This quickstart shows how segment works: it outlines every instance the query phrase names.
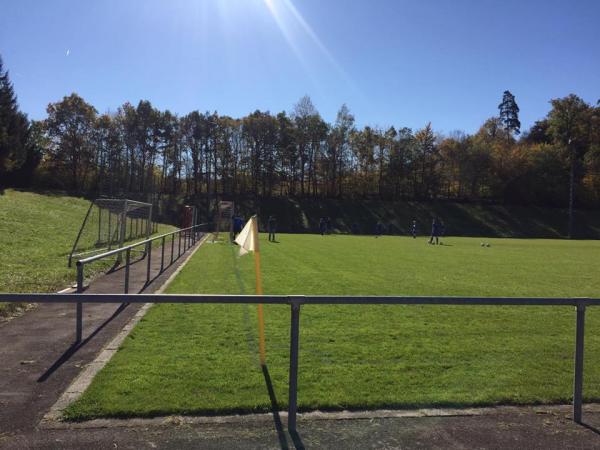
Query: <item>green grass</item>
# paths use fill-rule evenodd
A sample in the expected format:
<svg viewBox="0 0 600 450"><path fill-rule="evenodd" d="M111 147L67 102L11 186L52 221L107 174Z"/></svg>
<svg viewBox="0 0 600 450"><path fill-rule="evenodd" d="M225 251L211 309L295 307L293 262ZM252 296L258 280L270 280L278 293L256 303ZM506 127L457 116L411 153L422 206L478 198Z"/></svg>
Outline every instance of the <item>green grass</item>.
<svg viewBox="0 0 600 450"><path fill-rule="evenodd" d="M574 334L574 313L571 307L459 307L437 306L305 306L301 313L299 403L301 410L322 409L548 403L567 402L571 399ZM479 239L447 238L444 246L430 246L421 238L281 235L278 245L263 241L261 250L265 293L275 294L530 296L599 296L598 264L600 242L580 241L491 239L491 248L481 247ZM207 414L271 410L271 404L258 362L256 305L167 305L152 307L83 396L67 410L66 417L76 420L99 417L154 416L164 414ZM204 244L168 289L170 293L254 293L253 256L237 257L237 250L226 244ZM289 310L288 306L265 305L268 368L280 409L286 407L289 345ZM600 311L589 308L587 322L585 399L600 399Z"/></svg>
<svg viewBox="0 0 600 450"><path fill-rule="evenodd" d="M52 292L72 284L75 279L75 268L67 268L67 258L89 206L89 200L61 195L31 193L12 190L6 190L0 197L0 292ZM174 228L164 225L159 225L159 232L167 232ZM88 275L95 270L103 269L102 264L85 270ZM0 313L10 307L5 304L0 304Z"/></svg>

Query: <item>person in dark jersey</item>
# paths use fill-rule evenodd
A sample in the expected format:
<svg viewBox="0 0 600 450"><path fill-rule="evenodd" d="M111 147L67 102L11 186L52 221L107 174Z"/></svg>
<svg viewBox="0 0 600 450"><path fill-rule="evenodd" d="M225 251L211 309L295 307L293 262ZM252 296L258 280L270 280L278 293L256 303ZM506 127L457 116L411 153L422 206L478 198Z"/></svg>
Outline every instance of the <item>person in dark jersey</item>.
<svg viewBox="0 0 600 450"><path fill-rule="evenodd" d="M411 233L412 237L416 239L417 231L417 224L416 220L413 220L411 228Z"/></svg>
<svg viewBox="0 0 600 450"><path fill-rule="evenodd" d="M268 225L269 241L274 242L276 241L275 236L277 226L277 222L275 217L276 216L270 215L268 219Z"/></svg>
<svg viewBox="0 0 600 450"><path fill-rule="evenodd" d="M436 245L439 244L439 237L440 227L437 219L435 217L432 222L432 227L431 236L429 242L429 244L434 244L434 239Z"/></svg>

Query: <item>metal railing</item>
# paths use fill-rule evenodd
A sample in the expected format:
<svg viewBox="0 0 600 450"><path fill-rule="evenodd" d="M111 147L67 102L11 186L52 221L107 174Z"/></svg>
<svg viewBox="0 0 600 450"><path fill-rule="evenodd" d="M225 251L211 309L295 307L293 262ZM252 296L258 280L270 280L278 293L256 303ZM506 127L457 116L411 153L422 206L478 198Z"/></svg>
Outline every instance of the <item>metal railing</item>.
<svg viewBox="0 0 600 450"><path fill-rule="evenodd" d="M84 273L85 265L107 258L117 255L120 261L120 255L125 252L124 275L124 294L129 294L130 277L131 255L133 249L144 246L143 256L142 259L146 258L146 279L144 287L151 283L152 246L155 241L161 240L161 257L160 268L156 276L161 274L176 261L191 247L195 245L199 236L202 232L201 228L205 227L209 224L204 223L170 232L129 245L105 252L101 254L78 260L76 264L77 270L77 279L76 292L79 294L84 291L84 281L85 277ZM78 302L76 314L77 318L76 342L80 342L82 338L82 329L83 307L82 302ZM170 235L170 256L168 264L165 266L165 247L167 239ZM175 242L177 239L177 252L175 258Z"/></svg>
<svg viewBox="0 0 600 450"><path fill-rule="evenodd" d="M288 426L289 431L296 431L297 417L300 311L302 305L449 305L472 306L571 306L576 308L573 389L573 420L578 423L582 423L583 385L584 341L585 311L587 307L600 306L600 299L584 298L509 298L505 297L491 298L449 297L393 297L369 296L353 297L331 296L255 296L233 295L165 295L139 294L135 295L117 294L4 294L0 293L0 302L78 303L164 303L183 304L187 303L202 304L272 304L287 305L291 306L290 348Z"/></svg>

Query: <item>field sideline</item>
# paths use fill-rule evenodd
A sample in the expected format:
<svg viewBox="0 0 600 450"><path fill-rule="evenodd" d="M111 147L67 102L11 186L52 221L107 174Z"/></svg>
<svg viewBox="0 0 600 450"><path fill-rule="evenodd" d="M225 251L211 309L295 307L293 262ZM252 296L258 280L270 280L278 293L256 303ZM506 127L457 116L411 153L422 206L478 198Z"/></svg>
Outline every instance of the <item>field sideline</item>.
<svg viewBox="0 0 600 450"><path fill-rule="evenodd" d="M306 306L302 308L300 346L299 409L324 409L550 403L571 401L574 329L574 308L405 306ZM426 245L426 238L346 236L280 235L280 243L270 243L261 235L261 250L265 294L526 296L600 296L600 282L597 275L600 241L489 239L490 247L480 247L481 238L446 238L441 246ZM272 409L264 377L258 364L255 305L161 305L153 307L79 401L69 407L67 417L71 419L263 411ZM238 257L236 247L218 242L201 248L167 290L171 293L254 293L253 256ZM268 368L279 408L286 408L289 340L289 306L265 306ZM590 307L586 327L585 399L600 400L600 313Z"/></svg>

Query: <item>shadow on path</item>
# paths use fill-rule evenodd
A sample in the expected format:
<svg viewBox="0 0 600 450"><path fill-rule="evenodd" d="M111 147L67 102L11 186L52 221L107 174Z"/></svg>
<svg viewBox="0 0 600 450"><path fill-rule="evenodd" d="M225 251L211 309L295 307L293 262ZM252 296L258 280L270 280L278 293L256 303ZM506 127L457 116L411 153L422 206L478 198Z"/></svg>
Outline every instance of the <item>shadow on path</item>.
<svg viewBox="0 0 600 450"><path fill-rule="evenodd" d="M44 382L57 370L66 362L80 349L84 346L123 311L130 304L121 304L113 314L100 325L87 337L79 343L74 343L55 361L53 365L44 372L37 380L38 383Z"/></svg>
<svg viewBox="0 0 600 450"><path fill-rule="evenodd" d="M279 413L279 406L275 394L269 372L267 366L263 364L262 370L270 399L274 422L280 444L282 449L289 449L288 444L283 427Z"/></svg>
<svg viewBox="0 0 600 450"><path fill-rule="evenodd" d="M600 435L600 430L597 428L593 426L583 422L580 425L589 430L593 432L598 435Z"/></svg>

